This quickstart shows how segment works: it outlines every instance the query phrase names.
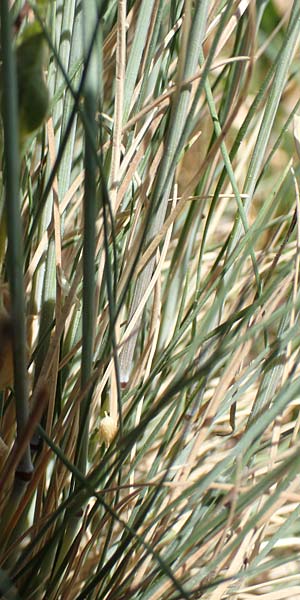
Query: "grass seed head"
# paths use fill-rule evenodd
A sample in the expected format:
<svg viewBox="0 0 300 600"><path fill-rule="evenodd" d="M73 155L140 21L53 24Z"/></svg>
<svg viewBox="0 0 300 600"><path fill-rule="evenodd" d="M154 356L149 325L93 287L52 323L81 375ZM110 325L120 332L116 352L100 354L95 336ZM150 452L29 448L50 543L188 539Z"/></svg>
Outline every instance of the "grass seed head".
<svg viewBox="0 0 300 600"><path fill-rule="evenodd" d="M117 424L115 420L111 416L106 413L103 419L101 420L99 429L101 437L102 437L107 447L110 445L115 436L117 432Z"/></svg>

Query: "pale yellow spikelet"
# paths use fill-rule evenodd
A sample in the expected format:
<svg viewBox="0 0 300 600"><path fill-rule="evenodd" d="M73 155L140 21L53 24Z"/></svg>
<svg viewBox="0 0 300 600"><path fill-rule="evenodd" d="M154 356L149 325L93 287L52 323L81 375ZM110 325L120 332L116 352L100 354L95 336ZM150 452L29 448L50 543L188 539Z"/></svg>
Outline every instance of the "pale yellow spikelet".
<svg viewBox="0 0 300 600"><path fill-rule="evenodd" d="M109 415L105 412L105 415L103 419L101 419L99 430L100 434L104 441L106 446L108 447L111 443L115 436L117 432L117 424L115 419L114 419Z"/></svg>

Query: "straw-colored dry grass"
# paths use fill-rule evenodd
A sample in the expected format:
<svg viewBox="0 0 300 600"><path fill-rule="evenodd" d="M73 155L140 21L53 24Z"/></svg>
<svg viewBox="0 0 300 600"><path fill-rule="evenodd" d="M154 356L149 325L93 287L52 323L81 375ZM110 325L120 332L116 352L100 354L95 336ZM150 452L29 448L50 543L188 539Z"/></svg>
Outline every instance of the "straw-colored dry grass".
<svg viewBox="0 0 300 600"><path fill-rule="evenodd" d="M12 53L28 22L39 18L49 50L45 74L51 102L43 125L19 144L17 127L9 136L8 121L17 124L10 89L2 84L2 156L0 246L1 274L0 357L1 406L0 505L2 518L0 588L4 598L143 600L182 599L233 600L300 598L298 567L300 494L299 461L300 394L298 313L299 309L299 160L294 143L293 118L299 111L299 3L237 1L231 2L91 2L10 2L15 25ZM2 82L11 76L5 46L5 1L1 8ZM19 222L25 242L18 250L25 277L18 274L12 248ZM15 216L8 211L13 184L17 186ZM19 152L14 179L10 146ZM19 308L24 292L26 316ZM89 58L92 34L97 36Z"/></svg>

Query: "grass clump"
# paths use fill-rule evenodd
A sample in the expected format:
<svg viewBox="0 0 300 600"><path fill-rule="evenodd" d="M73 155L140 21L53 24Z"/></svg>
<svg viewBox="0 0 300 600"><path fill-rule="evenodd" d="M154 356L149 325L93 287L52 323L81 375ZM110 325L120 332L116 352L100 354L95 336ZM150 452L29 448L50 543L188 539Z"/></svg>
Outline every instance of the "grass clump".
<svg viewBox="0 0 300 600"><path fill-rule="evenodd" d="M229 2L144 0L132 2L62 1L3 2L0 9L1 24L0 343L1 423L0 462L1 558L0 587L3 598L85 599L249 599L265 593L271 598L300 597L297 566L299 499L299 275L299 212L298 101L300 10L296 0L282 11L279 2ZM32 51L36 61L26 60L25 46Z"/></svg>

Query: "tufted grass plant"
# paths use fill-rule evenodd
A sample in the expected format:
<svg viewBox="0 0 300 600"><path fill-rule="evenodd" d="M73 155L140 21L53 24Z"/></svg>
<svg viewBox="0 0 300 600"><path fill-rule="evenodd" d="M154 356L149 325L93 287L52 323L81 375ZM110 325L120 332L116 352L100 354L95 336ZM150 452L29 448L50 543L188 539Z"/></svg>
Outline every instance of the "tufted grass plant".
<svg viewBox="0 0 300 600"><path fill-rule="evenodd" d="M299 252L299 77L300 8L298 2L261 1L155 0L39 0L32 2L2 0L0 6L1 30L0 323L0 562L0 597L12 599L113 600L249 599L265 594L272 600L300 597L298 566L300 491ZM33 52L29 61L24 52L31 44Z"/></svg>

